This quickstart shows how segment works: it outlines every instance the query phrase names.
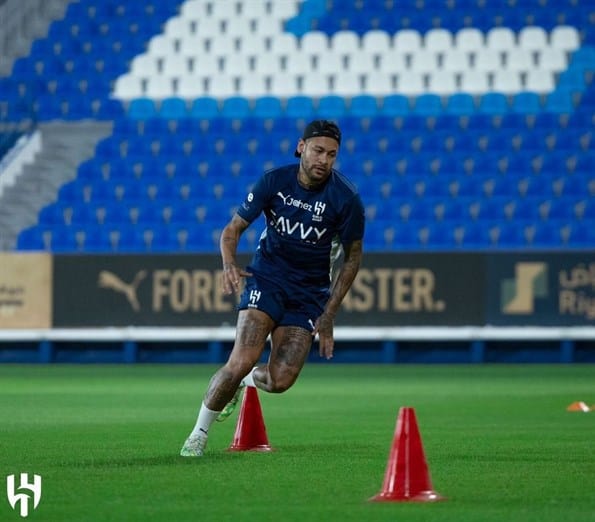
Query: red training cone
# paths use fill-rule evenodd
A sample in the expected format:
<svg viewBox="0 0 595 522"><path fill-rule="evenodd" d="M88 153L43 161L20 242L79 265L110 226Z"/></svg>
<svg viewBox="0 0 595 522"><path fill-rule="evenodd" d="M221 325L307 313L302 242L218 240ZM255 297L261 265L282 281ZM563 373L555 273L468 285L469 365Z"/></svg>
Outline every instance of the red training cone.
<svg viewBox="0 0 595 522"><path fill-rule="evenodd" d="M261 407L256 388L251 386L247 386L244 391L240 412L237 423L233 441L229 449L231 451L271 451L267 436Z"/></svg>
<svg viewBox="0 0 595 522"><path fill-rule="evenodd" d="M399 412L394 438L390 453L385 475L382 491L369 500L374 501L407 501L428 502L446 500L433 490L426 461L422 443L418 428L414 409L409 407L402 407Z"/></svg>

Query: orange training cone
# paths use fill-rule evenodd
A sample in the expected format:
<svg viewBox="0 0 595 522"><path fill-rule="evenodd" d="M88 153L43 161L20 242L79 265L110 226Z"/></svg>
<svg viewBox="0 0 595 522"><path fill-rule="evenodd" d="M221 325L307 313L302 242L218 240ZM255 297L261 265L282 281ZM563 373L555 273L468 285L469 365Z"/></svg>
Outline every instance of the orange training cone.
<svg viewBox="0 0 595 522"><path fill-rule="evenodd" d="M446 500L433 490L421 439L418 428L414 409L409 407L402 407L399 412L394 438L390 453L385 475L382 491L369 500L374 501L405 501L428 502Z"/></svg>
<svg viewBox="0 0 595 522"><path fill-rule="evenodd" d="M591 409L585 402L581 401L571 403L567 408L567 411L574 412L587 412L591 411Z"/></svg>
<svg viewBox="0 0 595 522"><path fill-rule="evenodd" d="M229 449L231 451L271 451L267 436L261 407L256 388L251 386L247 386L244 391L240 412L237 423L233 441Z"/></svg>

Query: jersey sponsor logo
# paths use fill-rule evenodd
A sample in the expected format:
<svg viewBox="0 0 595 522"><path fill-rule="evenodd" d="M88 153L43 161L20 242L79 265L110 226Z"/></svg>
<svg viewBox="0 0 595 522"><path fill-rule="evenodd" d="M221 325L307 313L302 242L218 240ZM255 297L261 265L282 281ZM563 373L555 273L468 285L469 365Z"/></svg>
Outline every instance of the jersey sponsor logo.
<svg viewBox="0 0 595 522"><path fill-rule="evenodd" d="M293 222L289 219L280 215L276 219L271 221L271 223L280 235L298 236L302 241L313 244L318 242L323 237L327 230L326 228L320 229L311 225L306 226L301 222Z"/></svg>
<svg viewBox="0 0 595 522"><path fill-rule="evenodd" d="M291 195L284 195L280 190L277 194L283 201L285 206L292 206L313 213L312 217L312 221L318 222L322 222L323 218L322 216L326 208L326 204L319 201L315 202L314 205L292 197Z"/></svg>
<svg viewBox="0 0 595 522"><path fill-rule="evenodd" d="M312 212L313 208L311 204L302 201L294 198L290 195L285 196L280 190L277 194L283 201L285 205L289 206L293 206L298 208Z"/></svg>

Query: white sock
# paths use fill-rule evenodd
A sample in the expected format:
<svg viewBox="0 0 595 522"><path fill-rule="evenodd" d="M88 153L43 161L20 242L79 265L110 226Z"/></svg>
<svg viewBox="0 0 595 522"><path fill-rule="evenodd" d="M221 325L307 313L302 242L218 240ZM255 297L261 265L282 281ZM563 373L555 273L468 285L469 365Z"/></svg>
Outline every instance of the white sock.
<svg viewBox="0 0 595 522"><path fill-rule="evenodd" d="M243 385L247 386L256 387L253 374L255 370L258 367L254 367L250 372L250 373L243 378L242 383Z"/></svg>
<svg viewBox="0 0 595 522"><path fill-rule="evenodd" d="M204 401L201 405L196 424L191 433L190 432L190 437L194 437L198 435L207 435L210 427L217 418L220 412L221 411L217 411L211 410L205 406Z"/></svg>

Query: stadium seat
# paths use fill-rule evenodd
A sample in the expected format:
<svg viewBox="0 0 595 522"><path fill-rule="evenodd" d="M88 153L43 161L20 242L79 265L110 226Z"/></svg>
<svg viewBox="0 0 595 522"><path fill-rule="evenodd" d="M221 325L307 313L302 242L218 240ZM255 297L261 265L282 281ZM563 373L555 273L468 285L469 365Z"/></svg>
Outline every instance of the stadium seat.
<svg viewBox="0 0 595 522"><path fill-rule="evenodd" d="M276 118L280 117L283 111L281 101L278 97L272 96L262 96L264 97L259 97L254 101L254 105L252 113L255 116L261 118Z"/></svg>
<svg viewBox="0 0 595 522"><path fill-rule="evenodd" d="M358 118L371 118L377 116L379 111L378 101L375 96L365 95L357 95L351 99L349 107L349 114Z"/></svg>
<svg viewBox="0 0 595 522"><path fill-rule="evenodd" d="M347 113L346 99L336 95L325 95L319 98L316 112L319 117L333 120L343 118Z"/></svg>
<svg viewBox="0 0 595 522"><path fill-rule="evenodd" d="M155 102L149 98L140 97L131 100L128 109L127 114L129 118L142 120L152 118L158 115L158 113Z"/></svg>
<svg viewBox="0 0 595 522"><path fill-rule="evenodd" d="M169 98L165 98L161 103L159 109L159 115L163 118L174 120L187 117L187 105L186 101L180 98L174 97Z"/></svg>

